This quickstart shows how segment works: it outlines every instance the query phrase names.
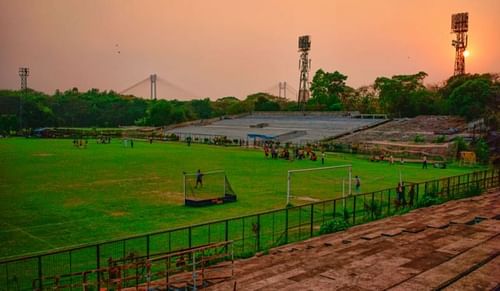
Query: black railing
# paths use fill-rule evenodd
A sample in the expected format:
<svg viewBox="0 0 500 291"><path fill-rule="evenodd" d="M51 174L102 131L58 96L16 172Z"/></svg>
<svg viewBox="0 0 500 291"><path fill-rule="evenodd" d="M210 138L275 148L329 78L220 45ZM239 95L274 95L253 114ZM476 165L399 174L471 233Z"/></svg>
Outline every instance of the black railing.
<svg viewBox="0 0 500 291"><path fill-rule="evenodd" d="M413 208L478 194L486 189L500 186L500 172L496 170L485 170L451 177L418 183L407 182L404 191L404 200L396 193L396 189L388 189L366 193L255 214L135 236L122 239L80 246L33 255L0 260L0 290L31 290L33 280L43 283L43 278L92 270L106 267L111 258L116 259L131 257L149 257L217 242L233 241L235 257L246 257L278 245L303 240L320 234L320 226L335 219L342 219L353 225L359 224L406 211ZM409 190L413 184L413 191Z"/></svg>

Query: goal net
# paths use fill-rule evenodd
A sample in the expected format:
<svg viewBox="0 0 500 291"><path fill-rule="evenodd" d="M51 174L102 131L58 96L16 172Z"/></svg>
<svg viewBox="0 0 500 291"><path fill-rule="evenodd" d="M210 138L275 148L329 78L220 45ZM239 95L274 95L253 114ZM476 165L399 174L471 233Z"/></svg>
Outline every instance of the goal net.
<svg viewBox="0 0 500 291"><path fill-rule="evenodd" d="M228 196L234 196L235 194L226 175L225 171L221 170L211 171L196 173L183 173L183 179L185 200L207 200L220 198Z"/></svg>
<svg viewBox="0 0 500 291"><path fill-rule="evenodd" d="M287 189L287 205L294 202L299 203L312 202L343 197L352 193L353 184L352 177L352 165L341 165L339 166L322 167L316 168L289 170L288 172Z"/></svg>

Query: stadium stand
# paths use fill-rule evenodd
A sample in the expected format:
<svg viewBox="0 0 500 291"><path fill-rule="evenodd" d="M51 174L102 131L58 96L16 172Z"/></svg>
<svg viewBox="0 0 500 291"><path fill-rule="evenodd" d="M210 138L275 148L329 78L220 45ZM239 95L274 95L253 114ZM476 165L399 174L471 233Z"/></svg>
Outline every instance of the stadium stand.
<svg viewBox="0 0 500 291"><path fill-rule="evenodd" d="M498 272L500 265L500 189L492 192L476 197L453 201L433 207L417 209L405 215L393 217L351 228L346 231L314 238L306 241L272 249L269 254L235 262L235 279L211 286L207 290L366 290L485 290L500 288L500 279Z"/></svg>
<svg viewBox="0 0 500 291"><path fill-rule="evenodd" d="M224 136L230 139L247 139L249 134L260 135L265 135L276 141L303 144L343 135L369 126L388 121L382 116L377 116L377 118L360 118L364 117L358 114L344 113L313 113L299 114L291 112L274 112L270 113L258 112L253 114L231 119L221 119L209 123L199 124L190 124L186 126L169 129L165 131L165 135L172 134L177 134L182 140L189 136L203 138L207 137Z"/></svg>

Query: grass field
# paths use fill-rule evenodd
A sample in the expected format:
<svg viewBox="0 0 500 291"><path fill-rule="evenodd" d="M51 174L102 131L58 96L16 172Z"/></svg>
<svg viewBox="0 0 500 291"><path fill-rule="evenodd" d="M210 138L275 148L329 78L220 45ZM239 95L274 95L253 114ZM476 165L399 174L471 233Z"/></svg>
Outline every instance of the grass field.
<svg viewBox="0 0 500 291"><path fill-rule="evenodd" d="M0 258L79 244L123 237L131 235L247 214L284 207L286 199L286 174L289 169L320 167L321 162L303 161L266 160L261 150L230 148L193 144L190 148L181 143L157 143L135 142L134 148L125 148L117 139L111 144L100 145L91 140L87 149L73 148L71 140L28 139L0 139L0 242ZM452 165L446 169L434 169L422 170L420 164L409 164L397 166L369 162L366 157L333 153L328 155L325 166L353 164L353 175L361 176L363 192L397 186L400 168L404 179L416 182L465 173L480 168L460 168ZM224 169L238 198L236 203L200 208L188 208L183 205L182 171L193 172L199 168L203 170ZM311 181L311 188L325 191L316 191L313 198L325 199L334 198L328 178ZM301 180L306 184L310 178Z"/></svg>

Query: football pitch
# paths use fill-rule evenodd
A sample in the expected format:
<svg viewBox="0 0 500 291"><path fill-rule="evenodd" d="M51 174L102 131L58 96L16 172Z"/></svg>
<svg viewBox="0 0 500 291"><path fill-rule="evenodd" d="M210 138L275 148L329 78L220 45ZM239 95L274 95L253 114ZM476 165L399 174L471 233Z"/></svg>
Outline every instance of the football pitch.
<svg viewBox="0 0 500 291"><path fill-rule="evenodd" d="M96 144L96 140L90 140L86 149L75 148L70 140L9 138L0 140L0 242L0 258L94 242L125 237L132 235L260 212L267 210L283 208L286 204L287 170L320 167L322 162L306 160L291 161L266 159L262 151L249 148L225 147L195 144L188 147L185 143L171 142L134 142L134 148L126 147L117 139L110 144ZM431 168L422 171L420 164L391 165L371 162L364 156L334 153L328 153L324 166L352 164L352 174L360 177L362 182L361 191L367 192L396 186L402 174L403 180L417 182L466 173L482 168L461 168L452 164L446 169ZM194 172L198 169L204 171L224 169L238 202L199 208L184 207L183 180L182 171ZM295 189L315 189L312 199L330 199L339 197L342 192L331 193L331 179L310 177L294 180ZM347 174L340 171L329 173L334 176ZM307 199L293 202L308 203Z"/></svg>

